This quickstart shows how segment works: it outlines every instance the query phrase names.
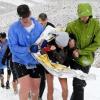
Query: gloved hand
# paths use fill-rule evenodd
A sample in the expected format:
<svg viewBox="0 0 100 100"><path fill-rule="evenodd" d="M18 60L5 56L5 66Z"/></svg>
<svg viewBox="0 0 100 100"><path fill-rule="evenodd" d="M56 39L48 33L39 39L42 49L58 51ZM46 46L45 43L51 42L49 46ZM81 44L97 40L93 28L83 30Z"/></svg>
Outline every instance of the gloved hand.
<svg viewBox="0 0 100 100"><path fill-rule="evenodd" d="M41 45L41 49L42 48L46 47L48 43L47 40L44 40Z"/></svg>
<svg viewBox="0 0 100 100"><path fill-rule="evenodd" d="M30 47L30 51L33 53L37 53L38 51L38 45L33 45Z"/></svg>

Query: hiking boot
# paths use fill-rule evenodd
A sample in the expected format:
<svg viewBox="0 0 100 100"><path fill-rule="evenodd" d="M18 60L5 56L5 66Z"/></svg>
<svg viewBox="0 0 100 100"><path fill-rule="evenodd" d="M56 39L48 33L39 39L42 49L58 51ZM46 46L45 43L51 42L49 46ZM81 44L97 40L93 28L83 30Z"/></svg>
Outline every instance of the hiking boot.
<svg viewBox="0 0 100 100"><path fill-rule="evenodd" d="M4 83L1 83L1 87L4 88L4 86L5 88Z"/></svg>

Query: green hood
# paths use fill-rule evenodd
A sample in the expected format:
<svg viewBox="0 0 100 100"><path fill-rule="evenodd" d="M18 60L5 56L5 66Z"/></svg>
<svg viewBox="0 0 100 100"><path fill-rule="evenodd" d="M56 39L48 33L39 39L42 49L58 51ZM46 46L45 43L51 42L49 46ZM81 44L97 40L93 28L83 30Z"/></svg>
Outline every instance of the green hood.
<svg viewBox="0 0 100 100"><path fill-rule="evenodd" d="M78 15L79 17L86 16L92 16L92 9L90 4L88 3L80 3L78 6L78 11L77 9Z"/></svg>

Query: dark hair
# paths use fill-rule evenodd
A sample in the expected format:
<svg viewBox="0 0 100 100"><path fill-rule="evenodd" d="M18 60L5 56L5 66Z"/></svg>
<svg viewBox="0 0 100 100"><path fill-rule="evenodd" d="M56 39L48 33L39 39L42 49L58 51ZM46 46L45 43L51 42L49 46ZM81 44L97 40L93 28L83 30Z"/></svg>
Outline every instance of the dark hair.
<svg viewBox="0 0 100 100"><path fill-rule="evenodd" d="M6 38L6 33L5 32L1 32L0 34L0 38Z"/></svg>
<svg viewBox="0 0 100 100"><path fill-rule="evenodd" d="M73 40L77 41L76 36L72 33L69 34L70 39L75 39Z"/></svg>
<svg viewBox="0 0 100 100"><path fill-rule="evenodd" d="M17 12L19 16L19 17L26 18L30 16L30 10L28 6L29 5L24 4L23 5L19 5L17 8Z"/></svg>
<svg viewBox="0 0 100 100"><path fill-rule="evenodd" d="M47 15L45 13L41 13L40 15L39 13L39 18L44 21L47 19Z"/></svg>

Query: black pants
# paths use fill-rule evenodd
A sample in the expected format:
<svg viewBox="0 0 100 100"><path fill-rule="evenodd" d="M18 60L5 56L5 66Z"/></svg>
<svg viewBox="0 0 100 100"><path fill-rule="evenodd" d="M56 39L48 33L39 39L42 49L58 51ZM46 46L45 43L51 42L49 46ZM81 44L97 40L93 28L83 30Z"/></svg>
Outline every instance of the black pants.
<svg viewBox="0 0 100 100"><path fill-rule="evenodd" d="M45 70L43 66L42 65L42 70L41 77L40 86L39 97L42 98L44 92L45 86L45 80L46 82L45 74Z"/></svg>
<svg viewBox="0 0 100 100"><path fill-rule="evenodd" d="M11 61L7 59L7 73L10 77L11 73L11 69L10 67L11 65Z"/></svg>
<svg viewBox="0 0 100 100"><path fill-rule="evenodd" d="M81 80L77 78L73 78L73 92L70 100L84 100L84 88L86 85L86 81L85 80ZM81 70L86 73L88 73L90 68L90 66L86 66L86 67L81 66L74 61L72 60L70 64L71 68L73 69L77 69Z"/></svg>
<svg viewBox="0 0 100 100"><path fill-rule="evenodd" d="M10 66L9 66L12 73L13 78L13 82L15 82L17 80L17 76L16 73L17 73L13 62L11 60L9 63Z"/></svg>

